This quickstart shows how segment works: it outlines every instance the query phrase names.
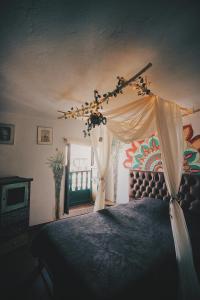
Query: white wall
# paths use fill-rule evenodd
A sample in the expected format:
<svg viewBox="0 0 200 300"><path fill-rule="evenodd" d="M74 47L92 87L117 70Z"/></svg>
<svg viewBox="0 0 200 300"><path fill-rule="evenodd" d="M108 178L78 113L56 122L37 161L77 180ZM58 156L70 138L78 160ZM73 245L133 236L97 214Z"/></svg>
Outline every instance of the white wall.
<svg viewBox="0 0 200 300"><path fill-rule="evenodd" d="M54 183L52 171L46 163L48 158L54 154L57 147L60 151L65 149L65 145L62 138L64 137L82 140L83 138L82 132L84 124L82 122L73 120L58 120L37 118L14 114L0 113L0 122L3 123L15 124L15 140L14 145L6 145L0 144L0 177L7 176L15 176L30 177L34 179L31 185L30 210L30 225L33 225L46 222L53 220L55 208L54 187ZM53 145L37 145L37 126L53 127ZM61 195L61 202L62 208L64 201L64 175L63 177Z"/></svg>
<svg viewBox="0 0 200 300"><path fill-rule="evenodd" d="M120 148L119 152L118 169L117 186L117 190L116 203L127 203L129 200L129 169L125 168L124 169L123 162L126 158L125 151L129 146L130 145L124 145L124 146Z"/></svg>

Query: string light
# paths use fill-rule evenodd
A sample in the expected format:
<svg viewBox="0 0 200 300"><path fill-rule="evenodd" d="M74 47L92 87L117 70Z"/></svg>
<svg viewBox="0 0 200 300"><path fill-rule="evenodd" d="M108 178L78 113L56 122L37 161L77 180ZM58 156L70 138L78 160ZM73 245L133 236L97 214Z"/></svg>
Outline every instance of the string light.
<svg viewBox="0 0 200 300"><path fill-rule="evenodd" d="M106 125L107 121L106 117L102 114L101 110L103 110L103 105L104 103L108 104L111 98L116 98L118 94L123 94L123 90L126 86L130 85L135 87L138 96L149 95L151 90L148 88L148 84L147 79L140 76L140 75L153 65L150 63L139 72L127 81L123 77L117 76L117 84L115 88L112 92L108 92L102 95L100 95L98 91L94 89L94 100L90 102L86 102L82 104L80 108L76 107L72 107L67 112L59 111L57 112L62 113L62 116L58 118L71 119L78 119L80 118L87 121L85 123L86 128L87 129L83 130L84 137L90 136L90 131L97 126L102 125L100 124ZM135 81L134 83L133 85L133 81Z"/></svg>

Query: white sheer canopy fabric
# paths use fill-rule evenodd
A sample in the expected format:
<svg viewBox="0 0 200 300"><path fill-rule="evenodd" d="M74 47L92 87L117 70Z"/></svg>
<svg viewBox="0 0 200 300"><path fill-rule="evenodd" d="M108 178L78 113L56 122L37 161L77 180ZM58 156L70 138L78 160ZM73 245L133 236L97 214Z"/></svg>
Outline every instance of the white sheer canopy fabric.
<svg viewBox="0 0 200 300"><path fill-rule="evenodd" d="M155 129L155 118L154 114L155 102L155 97L145 97L119 108L104 113L108 120L107 125L109 129L113 134L115 136L121 141L125 143L129 143L134 140L141 139L148 137Z"/></svg>
<svg viewBox="0 0 200 300"><path fill-rule="evenodd" d="M168 190L171 196L170 207L170 217L178 265L180 280L180 294L182 300L186 300L190 299L193 300L200 299L200 289L193 262L193 258L191 245L187 228L183 212L177 201L176 202L182 175L183 165L183 129L181 111L178 105L172 102L166 102L157 97L155 103L155 107L156 127L160 144L161 156L165 179Z"/></svg>
<svg viewBox="0 0 200 300"><path fill-rule="evenodd" d="M121 141L125 143L131 143L133 140L144 139L151 135L156 129L157 131L156 124L156 104L158 99L165 103L174 103L174 102L162 99L159 96L151 95L132 102L123 106L109 111L105 111L104 114L107 118L108 121L107 124L108 129ZM187 113L192 111L180 106L176 106L180 108L181 114Z"/></svg>
<svg viewBox="0 0 200 300"><path fill-rule="evenodd" d="M94 211L96 211L104 208L105 204L105 182L108 169L110 160L111 149L112 139L112 134L107 130L106 126L102 125L101 126L94 128L91 132L91 141L94 152L96 162L97 166L98 176L98 188L94 207Z"/></svg>
<svg viewBox="0 0 200 300"><path fill-rule="evenodd" d="M175 103L170 101L164 100L157 96L151 95L130 103L121 107L104 113L108 120L107 125L108 130L121 141L127 143L150 136L152 132L157 131L160 142L161 155L166 183L170 194L172 198L170 205L171 223L175 246L176 253L180 276L181 292L181 300L195 300L200 299L200 290L198 281L194 266L191 246L186 224L183 213L181 208L176 200L182 175L183 157L183 145L182 118L181 114L187 112L187 109L181 107ZM100 186L95 205L95 210L103 208L105 200L104 189L105 176L109 159L110 144L109 133L104 130L103 139L103 143L98 147L99 155L96 150L96 156L98 168L100 175ZM100 130L96 136L92 132L92 137L93 145L97 144L97 139L100 135Z"/></svg>

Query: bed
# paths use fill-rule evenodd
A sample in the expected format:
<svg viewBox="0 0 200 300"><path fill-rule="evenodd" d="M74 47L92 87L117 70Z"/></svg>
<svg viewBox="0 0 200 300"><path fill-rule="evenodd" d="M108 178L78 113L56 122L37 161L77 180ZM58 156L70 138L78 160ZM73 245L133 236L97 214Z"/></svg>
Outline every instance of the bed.
<svg viewBox="0 0 200 300"><path fill-rule="evenodd" d="M58 221L45 225L35 238L32 244L32 254L39 259L41 265L47 269L53 283L53 291L55 299L71 299L75 300L83 298L88 300L137 299L161 299L177 299L178 291L178 273L174 245L168 211L168 197L163 174L150 172L139 172L130 170L130 202L101 210L97 212ZM180 192L181 204L184 210L193 249L194 260L197 273L200 279L200 204L200 176L183 174Z"/></svg>

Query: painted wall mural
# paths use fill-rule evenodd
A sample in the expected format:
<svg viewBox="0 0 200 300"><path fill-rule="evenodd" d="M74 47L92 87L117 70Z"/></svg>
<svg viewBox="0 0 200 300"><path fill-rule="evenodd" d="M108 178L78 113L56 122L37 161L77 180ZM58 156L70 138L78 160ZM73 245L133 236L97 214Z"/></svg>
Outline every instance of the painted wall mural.
<svg viewBox="0 0 200 300"><path fill-rule="evenodd" d="M130 145L132 146L126 150L125 149L126 154L126 158L123 164L125 168L132 168L136 170L149 171L154 171L156 172L163 171L161 157L159 141L156 132L151 137L144 140L134 142ZM200 135L193 136L194 134L193 129L191 124L183 126L183 130L185 142L184 145L184 172L193 173L200 175Z"/></svg>

